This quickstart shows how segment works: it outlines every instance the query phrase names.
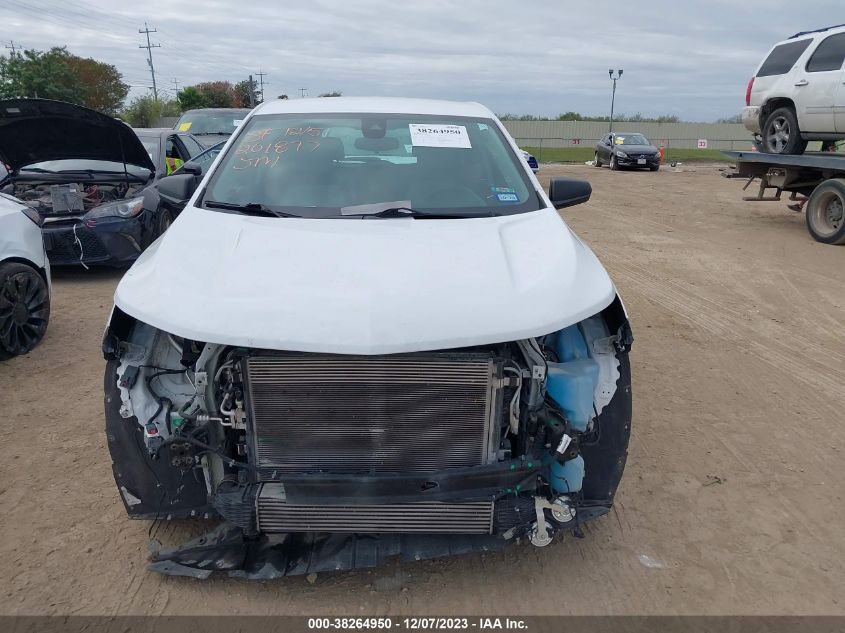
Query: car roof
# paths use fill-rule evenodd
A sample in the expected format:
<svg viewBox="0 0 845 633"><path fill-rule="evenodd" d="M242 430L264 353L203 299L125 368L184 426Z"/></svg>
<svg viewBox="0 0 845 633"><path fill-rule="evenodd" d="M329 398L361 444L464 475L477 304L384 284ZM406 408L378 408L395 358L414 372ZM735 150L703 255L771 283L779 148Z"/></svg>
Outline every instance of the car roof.
<svg viewBox="0 0 845 633"><path fill-rule="evenodd" d="M172 128L132 128L138 136L143 136L152 137L165 135L165 134L174 132Z"/></svg>
<svg viewBox="0 0 845 633"><path fill-rule="evenodd" d="M324 97L322 98L294 99L279 99L265 102L256 107L254 115L289 113L297 114L332 113L368 113L401 114L443 115L489 118L494 117L493 113L484 106L474 102L461 102L441 100L402 98L370 97Z"/></svg>
<svg viewBox="0 0 845 633"><path fill-rule="evenodd" d="M177 131L172 128L133 128L137 136L146 138L165 137L174 134L180 136L190 136L190 133Z"/></svg>
<svg viewBox="0 0 845 633"><path fill-rule="evenodd" d="M825 37L831 34L835 34L845 32L845 24L836 25L812 30L799 32L783 41L788 41L810 35L823 34Z"/></svg>
<svg viewBox="0 0 845 633"><path fill-rule="evenodd" d="M215 113L238 112L247 113L251 111L251 108L245 107L247 108L197 108L184 111L180 116L180 118L186 114L200 112L211 113Z"/></svg>

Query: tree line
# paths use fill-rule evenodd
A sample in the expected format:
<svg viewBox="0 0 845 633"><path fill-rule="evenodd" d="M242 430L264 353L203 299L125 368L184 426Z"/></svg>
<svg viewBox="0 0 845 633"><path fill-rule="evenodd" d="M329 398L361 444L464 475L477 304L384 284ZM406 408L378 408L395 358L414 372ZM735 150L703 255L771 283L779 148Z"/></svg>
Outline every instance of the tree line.
<svg viewBox="0 0 845 633"><path fill-rule="evenodd" d="M0 56L0 98L42 98L64 101L91 108L121 119L136 127L155 126L162 117L176 117L186 110L200 108L245 108L262 102L263 98L257 81L248 79L235 83L227 81L210 81L188 86L176 92L175 98L146 95L136 97L127 104L126 100L130 87L115 66L90 58L83 58L72 54L64 47L54 47L47 51L31 49L13 52L7 56ZM341 96L340 92L334 91L318 95L323 98ZM288 99L287 95L281 94L278 99Z"/></svg>

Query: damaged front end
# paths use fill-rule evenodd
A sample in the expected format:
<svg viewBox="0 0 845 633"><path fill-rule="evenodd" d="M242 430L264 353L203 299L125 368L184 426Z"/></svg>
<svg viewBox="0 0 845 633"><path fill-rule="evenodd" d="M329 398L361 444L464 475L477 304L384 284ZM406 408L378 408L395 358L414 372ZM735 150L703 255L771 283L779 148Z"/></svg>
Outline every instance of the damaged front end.
<svg viewBox="0 0 845 633"><path fill-rule="evenodd" d="M147 519L204 518L222 520L213 531L178 548L153 552L151 570L204 578L214 571L261 579L315 572L376 566L393 555L415 560L500 548L521 538L542 547L566 530L580 534L580 524L609 512L625 465L631 420L630 327L619 298L603 311L563 330L535 338L462 349L370 356L285 352L210 344L178 338L143 323L115 308L104 340L106 428L116 482L129 517Z"/></svg>

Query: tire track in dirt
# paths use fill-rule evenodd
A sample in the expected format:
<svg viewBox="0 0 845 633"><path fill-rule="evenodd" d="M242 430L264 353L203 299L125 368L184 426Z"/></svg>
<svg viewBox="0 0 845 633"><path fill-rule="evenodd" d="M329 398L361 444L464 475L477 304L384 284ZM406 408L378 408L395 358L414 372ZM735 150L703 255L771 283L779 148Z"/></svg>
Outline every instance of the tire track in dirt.
<svg viewBox="0 0 845 633"><path fill-rule="evenodd" d="M666 309L725 341L729 341L738 348L753 353L778 371L787 373L791 378L801 381L813 388L823 387L834 401L841 395L841 386L845 381L845 377L838 374L845 365L845 360L839 365L827 363L817 356L808 356L801 347L814 348L821 353L821 349L809 341L796 336L797 344L788 342L789 333L783 332L781 337L774 337L776 347L755 339L761 335L755 328L747 324L728 308L695 292L685 291L665 282L641 267L619 261L617 252L613 269L646 297L657 302ZM838 407L829 406L831 413L838 412ZM832 354L836 358L842 358L837 354Z"/></svg>

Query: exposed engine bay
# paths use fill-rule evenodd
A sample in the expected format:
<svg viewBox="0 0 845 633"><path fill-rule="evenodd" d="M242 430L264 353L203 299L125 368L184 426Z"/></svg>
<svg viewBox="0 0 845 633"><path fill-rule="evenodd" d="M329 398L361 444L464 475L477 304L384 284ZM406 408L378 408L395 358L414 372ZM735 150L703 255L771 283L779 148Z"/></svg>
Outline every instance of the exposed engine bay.
<svg viewBox="0 0 845 633"><path fill-rule="evenodd" d="M76 182L59 184L52 182L33 182L18 180L3 187L2 192L17 198L44 217L56 215L83 214L92 209L107 203L128 198L140 192L144 185L119 182L104 184Z"/></svg>
<svg viewBox="0 0 845 633"><path fill-rule="evenodd" d="M216 570L256 578L373 565L394 553L416 559L496 547L523 539L537 546L549 545L555 535L569 530L580 536L582 522L608 512L625 464L631 417L629 350L633 339L619 299L603 312L557 332L535 338L465 349L376 356L350 356L249 349L184 340L132 319L116 308L105 337L107 430L116 481L129 516L148 519L171 519L198 516L225 520L214 532L179 549L154 553L151 567L161 572L204 577Z"/></svg>

